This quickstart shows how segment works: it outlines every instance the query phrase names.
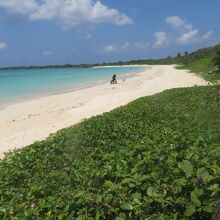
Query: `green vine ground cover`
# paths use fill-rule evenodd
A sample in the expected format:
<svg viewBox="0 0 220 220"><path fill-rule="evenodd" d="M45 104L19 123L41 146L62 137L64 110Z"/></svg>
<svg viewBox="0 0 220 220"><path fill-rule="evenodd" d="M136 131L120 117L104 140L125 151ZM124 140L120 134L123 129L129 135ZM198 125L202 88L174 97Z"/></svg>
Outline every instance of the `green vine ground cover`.
<svg viewBox="0 0 220 220"><path fill-rule="evenodd" d="M87 120L75 126L62 130L51 136L45 141L37 142L19 151L8 155L5 159L0 161L0 219L56 219L60 220L77 219L114 219L118 220L129 219L169 220L174 219L219 219L220 191L220 86L213 86L173 89L151 96L141 98L125 106L99 116Z"/></svg>

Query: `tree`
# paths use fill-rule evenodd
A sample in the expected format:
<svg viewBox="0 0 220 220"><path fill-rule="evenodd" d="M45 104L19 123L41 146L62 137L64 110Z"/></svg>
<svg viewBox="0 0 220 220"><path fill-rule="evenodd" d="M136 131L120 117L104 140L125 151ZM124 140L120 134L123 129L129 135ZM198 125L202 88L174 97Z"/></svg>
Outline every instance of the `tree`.
<svg viewBox="0 0 220 220"><path fill-rule="evenodd" d="M188 54L188 52L185 52L185 56L189 55Z"/></svg>
<svg viewBox="0 0 220 220"><path fill-rule="evenodd" d="M215 65L218 69L219 71L220 69L220 48L216 53L213 59L214 66Z"/></svg>
<svg viewBox="0 0 220 220"><path fill-rule="evenodd" d="M166 64L171 64L172 63L172 59L171 56L167 56L166 60L165 61Z"/></svg>
<svg viewBox="0 0 220 220"><path fill-rule="evenodd" d="M181 57L181 53L178 53L177 56L178 58Z"/></svg>

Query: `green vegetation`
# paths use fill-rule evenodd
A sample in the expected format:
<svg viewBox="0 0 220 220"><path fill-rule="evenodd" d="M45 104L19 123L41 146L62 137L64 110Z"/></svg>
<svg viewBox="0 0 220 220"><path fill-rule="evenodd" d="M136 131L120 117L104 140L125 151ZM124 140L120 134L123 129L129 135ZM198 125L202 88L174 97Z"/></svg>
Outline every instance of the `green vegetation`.
<svg viewBox="0 0 220 220"><path fill-rule="evenodd" d="M220 48L216 53L213 59L213 62L214 64L218 69L220 72Z"/></svg>
<svg viewBox="0 0 220 220"><path fill-rule="evenodd" d="M62 130L51 136L47 140L36 143L8 156L0 162L0 219L57 219L61 220L76 219L114 219L118 220L129 219L167 220L174 219L219 219L220 179L220 85L215 86L199 87L169 90L152 96L141 98L125 106L99 116L87 120L75 126Z"/></svg>
<svg viewBox="0 0 220 220"><path fill-rule="evenodd" d="M194 73L198 74L207 80L213 82L220 80L220 45L216 45L216 46L198 50L198 51L191 53L186 52L182 56L179 52L176 57L174 57L168 56L167 58L159 59L153 60L155 59L143 60L137 60L126 62L112 63L113 65L122 64L120 65L125 64L129 65L134 64L160 65L177 64L179 69L187 69Z"/></svg>
<svg viewBox="0 0 220 220"><path fill-rule="evenodd" d="M196 52L194 52L185 56L183 56L176 60L176 64L180 64L180 68L188 69L192 72L199 74L207 80L214 82L218 80L220 80L220 45L217 45L217 46L204 49L201 49Z"/></svg>
<svg viewBox="0 0 220 220"><path fill-rule="evenodd" d="M23 66L7 67L0 67L0 70L23 70L28 69L26 70L39 69L52 69L57 68L55 69L62 68L88 68L94 66L90 64L77 64L79 65L71 64L65 64L63 65L55 65L39 66Z"/></svg>

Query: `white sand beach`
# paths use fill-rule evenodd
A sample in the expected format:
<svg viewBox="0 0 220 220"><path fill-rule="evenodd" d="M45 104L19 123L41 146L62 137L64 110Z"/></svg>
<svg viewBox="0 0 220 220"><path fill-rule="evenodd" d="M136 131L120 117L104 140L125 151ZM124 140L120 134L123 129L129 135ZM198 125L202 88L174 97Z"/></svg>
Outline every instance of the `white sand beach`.
<svg viewBox="0 0 220 220"><path fill-rule="evenodd" d="M136 74L136 76L125 80L119 80L117 85L111 85L108 83L101 85L66 93L47 96L31 100L9 105L0 110L0 158L3 158L5 152L26 146L37 141L45 139L48 135L66 127L76 124L86 118L106 112L123 105L140 97L154 94L162 91L168 89L180 87L188 87L196 85L207 85L206 81L195 75L184 70L177 70L174 66L170 65L168 66L152 66L151 69Z"/></svg>

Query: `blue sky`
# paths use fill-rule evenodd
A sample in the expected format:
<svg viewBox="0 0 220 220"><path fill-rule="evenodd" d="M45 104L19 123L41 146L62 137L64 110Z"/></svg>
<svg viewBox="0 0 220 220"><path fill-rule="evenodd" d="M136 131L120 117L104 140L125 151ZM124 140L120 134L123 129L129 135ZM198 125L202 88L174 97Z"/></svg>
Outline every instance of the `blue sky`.
<svg viewBox="0 0 220 220"><path fill-rule="evenodd" d="M0 66L35 65L60 64L71 63L75 64L117 61L123 61L133 59L144 59L165 57L169 55L175 55L179 52L192 51L196 49L214 45L220 42L220 28L219 24L220 18L220 0L214 0L110 0L102 0L98 1L94 0L0 0Z"/></svg>

